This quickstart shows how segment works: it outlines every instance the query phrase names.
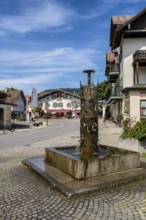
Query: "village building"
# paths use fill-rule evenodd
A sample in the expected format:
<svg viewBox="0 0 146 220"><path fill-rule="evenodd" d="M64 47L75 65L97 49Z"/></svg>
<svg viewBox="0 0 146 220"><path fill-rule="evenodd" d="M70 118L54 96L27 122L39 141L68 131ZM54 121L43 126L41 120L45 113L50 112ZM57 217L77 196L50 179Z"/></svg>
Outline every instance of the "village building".
<svg viewBox="0 0 146 220"><path fill-rule="evenodd" d="M11 106L12 117L16 119L20 119L24 116L25 112L26 104L26 100L24 94L22 90L19 90L7 89L6 93L11 97L11 103L13 103L12 108Z"/></svg>
<svg viewBox="0 0 146 220"><path fill-rule="evenodd" d="M5 126L7 124L11 124L11 110L12 102L11 104L10 96L8 96L6 92L2 91L0 91L0 126Z"/></svg>
<svg viewBox="0 0 146 220"><path fill-rule="evenodd" d="M115 120L118 114L123 114L124 118L128 117L135 121L141 120L146 118L146 8L136 15L126 16L112 16L111 20L110 37L110 43L111 51L106 53L106 68L105 73L107 77L109 84L111 85L106 92L107 96L107 101L108 107L110 104L110 110L112 116Z"/></svg>
<svg viewBox="0 0 146 220"><path fill-rule="evenodd" d="M65 91L63 90L57 89L49 92L41 93L39 94L38 99L38 105L42 106L42 112L46 114L46 113L50 112L52 115L61 116L65 116L70 115L71 117L75 117L79 116L80 112L80 96Z"/></svg>

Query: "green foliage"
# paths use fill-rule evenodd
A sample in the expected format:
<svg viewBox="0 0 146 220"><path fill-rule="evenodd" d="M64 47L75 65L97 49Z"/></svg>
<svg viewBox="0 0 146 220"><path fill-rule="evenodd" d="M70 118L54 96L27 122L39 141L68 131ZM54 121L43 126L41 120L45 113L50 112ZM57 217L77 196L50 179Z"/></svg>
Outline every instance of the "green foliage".
<svg viewBox="0 0 146 220"><path fill-rule="evenodd" d="M34 111L40 113L42 109L42 107L40 106L38 106L34 108Z"/></svg>
<svg viewBox="0 0 146 220"><path fill-rule="evenodd" d="M121 122L123 119L123 115L122 114L118 114L116 120L118 121L116 122Z"/></svg>
<svg viewBox="0 0 146 220"><path fill-rule="evenodd" d="M109 87L108 83L106 82L108 81L104 81L100 83L99 83L97 87L98 95L98 99L101 100L105 100L106 96L106 91L108 86Z"/></svg>
<svg viewBox="0 0 146 220"><path fill-rule="evenodd" d="M51 118L51 113L50 112L45 114L44 113L43 118L47 119Z"/></svg>
<svg viewBox="0 0 146 220"><path fill-rule="evenodd" d="M6 91L17 91L17 89L13 87L11 87L7 88L9 87L5 88L8 90Z"/></svg>
<svg viewBox="0 0 146 220"><path fill-rule="evenodd" d="M17 91L17 89L13 87L12 87L8 89L15 91L13 90Z"/></svg>
<svg viewBox="0 0 146 220"><path fill-rule="evenodd" d="M35 115L35 119L39 119L41 117L39 115Z"/></svg>
<svg viewBox="0 0 146 220"><path fill-rule="evenodd" d="M105 90L105 98L106 100L110 98L109 97L111 96L112 87L111 84L108 84Z"/></svg>
<svg viewBox="0 0 146 220"><path fill-rule="evenodd" d="M123 139L132 138L140 140L144 140L142 139L146 138L146 121L140 121L136 123L133 128L126 128L123 132L121 136Z"/></svg>

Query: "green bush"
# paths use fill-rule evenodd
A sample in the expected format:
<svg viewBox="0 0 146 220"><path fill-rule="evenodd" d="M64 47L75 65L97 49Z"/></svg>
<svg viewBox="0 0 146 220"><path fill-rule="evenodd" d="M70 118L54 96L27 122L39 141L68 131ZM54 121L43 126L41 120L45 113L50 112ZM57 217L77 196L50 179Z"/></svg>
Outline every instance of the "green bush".
<svg viewBox="0 0 146 220"><path fill-rule="evenodd" d="M132 138L140 140L144 140L142 139L146 138L146 121L141 121L137 122L134 126L135 127L130 128L126 128L123 132L121 136L123 139Z"/></svg>
<svg viewBox="0 0 146 220"><path fill-rule="evenodd" d="M123 115L122 114L118 114L116 120L118 121L116 122L121 122L123 119Z"/></svg>
<svg viewBox="0 0 146 220"><path fill-rule="evenodd" d="M47 113L43 115L43 118L48 119L52 118L51 117L51 113Z"/></svg>

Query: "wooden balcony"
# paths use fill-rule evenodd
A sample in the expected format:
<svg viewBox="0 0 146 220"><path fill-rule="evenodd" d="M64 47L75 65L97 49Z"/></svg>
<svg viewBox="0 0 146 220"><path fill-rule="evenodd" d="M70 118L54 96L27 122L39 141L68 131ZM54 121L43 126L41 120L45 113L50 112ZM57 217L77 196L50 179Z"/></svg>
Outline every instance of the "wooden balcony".
<svg viewBox="0 0 146 220"><path fill-rule="evenodd" d="M136 65L134 64L139 63L139 65L144 65L145 67L146 63L146 50L138 50L134 53L133 58L133 65Z"/></svg>

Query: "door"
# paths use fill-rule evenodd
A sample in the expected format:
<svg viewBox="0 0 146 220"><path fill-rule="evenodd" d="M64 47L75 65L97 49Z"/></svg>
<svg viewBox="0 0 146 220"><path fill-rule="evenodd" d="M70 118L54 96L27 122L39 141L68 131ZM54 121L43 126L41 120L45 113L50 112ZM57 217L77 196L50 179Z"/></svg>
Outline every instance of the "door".
<svg viewBox="0 0 146 220"><path fill-rule="evenodd" d="M4 109L0 108L0 125L3 125L4 123Z"/></svg>

